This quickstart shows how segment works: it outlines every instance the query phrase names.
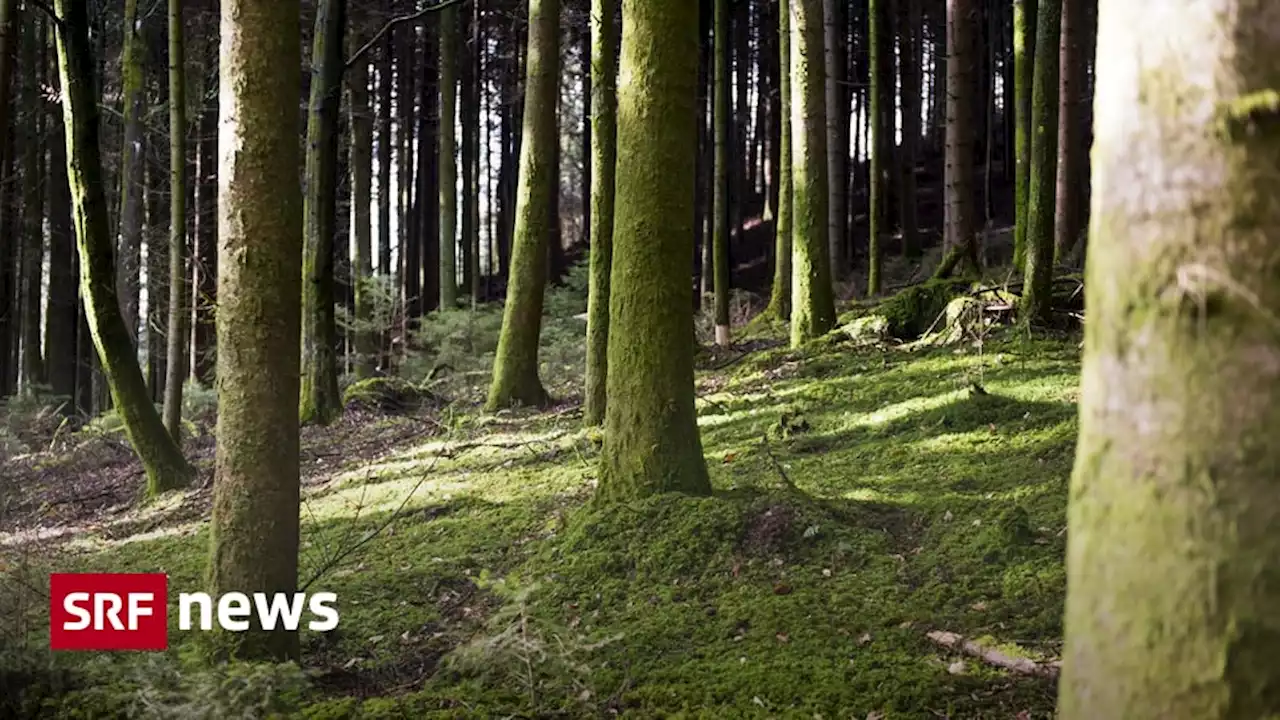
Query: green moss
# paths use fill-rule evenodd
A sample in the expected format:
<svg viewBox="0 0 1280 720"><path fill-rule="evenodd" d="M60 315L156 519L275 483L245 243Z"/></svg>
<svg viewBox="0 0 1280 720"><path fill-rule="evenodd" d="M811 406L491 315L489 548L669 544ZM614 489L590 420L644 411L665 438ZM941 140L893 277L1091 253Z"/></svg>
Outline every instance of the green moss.
<svg viewBox="0 0 1280 720"><path fill-rule="evenodd" d="M1264 126L1275 126L1280 119L1280 92L1272 89L1250 93L1220 105L1218 109L1218 130L1225 138L1238 139L1249 133L1255 133Z"/></svg>
<svg viewBox="0 0 1280 720"><path fill-rule="evenodd" d="M358 381L347 387L343 394L342 405L347 408L379 411L387 413L413 413L429 405L440 405L440 399L424 389L398 377L377 377Z"/></svg>

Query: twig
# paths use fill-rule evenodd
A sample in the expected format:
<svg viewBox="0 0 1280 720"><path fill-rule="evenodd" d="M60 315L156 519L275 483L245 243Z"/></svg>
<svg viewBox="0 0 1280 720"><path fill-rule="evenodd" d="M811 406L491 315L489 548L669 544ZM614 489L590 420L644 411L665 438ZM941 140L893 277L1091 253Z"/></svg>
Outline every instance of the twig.
<svg viewBox="0 0 1280 720"><path fill-rule="evenodd" d="M1057 661L1041 664L1025 658L1011 657L995 649L987 648L956 633L944 631L930 631L926 636L934 643L980 659L989 664L1020 674L1051 678L1056 678L1061 664Z"/></svg>
<svg viewBox="0 0 1280 720"><path fill-rule="evenodd" d="M27 0L32 6L46 14L59 30L63 27L64 22L57 14L55 10L40 0Z"/></svg>
<svg viewBox="0 0 1280 720"><path fill-rule="evenodd" d="M344 69L348 69L354 66L382 37L396 26L401 24L418 20L433 12L437 12L462 3L467 0L442 0L442 1L417 11L413 13L392 18L375 33L372 38L355 52L345 63Z"/></svg>
<svg viewBox="0 0 1280 720"><path fill-rule="evenodd" d="M782 465L777 459L773 453L768 442L767 431L761 436L761 446L774 468L781 478L784 484L790 491L799 492L798 488L790 478Z"/></svg>

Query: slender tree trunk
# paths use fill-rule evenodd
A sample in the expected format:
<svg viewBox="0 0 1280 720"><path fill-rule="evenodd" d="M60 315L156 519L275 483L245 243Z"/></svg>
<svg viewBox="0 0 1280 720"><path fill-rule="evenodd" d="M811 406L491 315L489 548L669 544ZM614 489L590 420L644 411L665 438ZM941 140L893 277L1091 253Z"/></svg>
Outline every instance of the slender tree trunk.
<svg viewBox="0 0 1280 720"><path fill-rule="evenodd" d="M402 253L404 271L403 286L405 304L403 316L403 336L407 341L418 327L418 321L422 314L422 245L423 241L422 184L420 174L423 168L421 156L428 146L420 133L425 126L421 119L425 106L422 101L426 80L421 65L421 49L418 35L409 32L404 48L403 63L411 79L405 86L408 110L406 119L406 143L404 152L405 210L407 231L404 237Z"/></svg>
<svg viewBox="0 0 1280 720"><path fill-rule="evenodd" d="M827 138L823 52L824 32L821 0L791 0L790 35L793 213L793 266L790 340L793 348L824 334L833 327L836 319L826 233L829 228L827 157Z"/></svg>
<svg viewBox="0 0 1280 720"><path fill-rule="evenodd" d="M439 35L440 98L439 143L439 244L440 270L439 274L440 306L442 310L455 308L457 300L457 268L456 251L458 238L457 227L457 150L456 135L458 64L459 45L458 40L458 18L456 9L451 8L440 14Z"/></svg>
<svg viewBox="0 0 1280 720"><path fill-rule="evenodd" d="M1059 77L1061 0L1040 0L1038 9L1037 48L1033 83L1032 136L1032 160L1026 242L1025 284L1021 309L1024 320L1046 322L1050 319L1050 307L1054 252L1054 224L1057 171L1057 150L1059 110Z"/></svg>
<svg viewBox="0 0 1280 720"><path fill-rule="evenodd" d="M353 281L355 292L355 340L354 344L356 377L361 379L372 377L376 372L378 352L376 334L373 324L373 304L372 229L371 206L373 200L372 187L373 122L369 87L370 75L368 62L362 59L347 71L347 82L350 101L350 122L352 135L350 165L352 191Z"/></svg>
<svg viewBox="0 0 1280 720"><path fill-rule="evenodd" d="M845 16L847 0L823 0L827 123L828 205L829 215L828 242L832 278L842 278L848 269L847 237L848 217L846 186L850 120L845 91L846 80L847 50L844 43L847 20Z"/></svg>
<svg viewBox="0 0 1280 720"><path fill-rule="evenodd" d="M168 0L169 32L170 195L171 205L169 248L169 289L165 391L163 411L165 424L175 443L181 446L181 412L183 383L187 373L187 356L190 348L187 322L190 310L187 304L186 202L187 198L186 167L186 130L185 47L181 0Z"/></svg>
<svg viewBox="0 0 1280 720"><path fill-rule="evenodd" d="M228 592L294 593L298 587L299 513L298 416L303 225L299 151L298 76L279 69L302 67L298 0L221 0L221 119L220 174L223 190L219 197L218 420L211 531L211 584L215 596ZM241 659L297 659L299 650L297 631L263 629L255 619L249 632L229 634L228 645Z"/></svg>
<svg viewBox="0 0 1280 720"><path fill-rule="evenodd" d="M57 33L64 125L72 133L67 142L67 171L72 198L80 259L80 282L89 325L113 399L129 437L144 466L151 495L187 484L192 472L152 404L138 363L135 348L117 301L114 262L98 147L99 124L94 79L94 60L88 34L88 19L85 4L72 0L55 0L55 8L60 20Z"/></svg>
<svg viewBox="0 0 1280 720"><path fill-rule="evenodd" d="M881 240L887 229L887 201L891 147L893 81L887 56L893 52L892 36L888 31L887 0L868 0L868 23L870 82L869 88L871 133L869 146L870 184L869 188L868 275L868 294L873 296L879 293L882 285L881 272L882 261Z"/></svg>
<svg viewBox="0 0 1280 720"><path fill-rule="evenodd" d="M1059 100L1060 106L1056 190L1055 243L1055 257L1065 259L1079 241L1084 231L1085 177L1087 173L1088 147L1085 143L1086 119L1081 109L1084 104L1089 60L1084 54L1085 19L1087 8L1084 0L1062 0L1062 13Z"/></svg>
<svg viewBox="0 0 1280 720"><path fill-rule="evenodd" d="M900 45L900 60L902 111L901 182L899 196L900 219L902 238L902 252L905 257L913 259L919 257L921 249L918 235L917 194L916 170L918 159L918 149L921 137L921 35L922 23L921 0L899 0L902 15Z"/></svg>
<svg viewBox="0 0 1280 720"><path fill-rule="evenodd" d="M14 283L16 279L14 258L16 237L13 207L9 200L7 189L12 188L13 142L10 127L10 103L12 95L12 71L17 15L16 0L0 0L0 221L0 398L12 394L16 377L16 364L14 354L16 347L17 314L14 305Z"/></svg>
<svg viewBox="0 0 1280 720"><path fill-rule="evenodd" d="M79 310L77 290L77 270L75 260L75 238L71 220L71 199L67 181L66 146L61 113L54 107L49 107L49 173L48 177L49 271L48 301L45 316L45 355L47 376L52 392L64 402L63 411L66 415L74 414L76 407L76 338ZM61 87L53 77L54 88Z"/></svg>
<svg viewBox="0 0 1280 720"><path fill-rule="evenodd" d="M339 389L336 350L338 342L334 306L334 239L337 227L337 176L339 127L347 4L346 0L324 0L317 6L311 63L311 78L305 166L303 283L301 345L302 349L299 418L300 423L328 424L340 416L342 409Z"/></svg>
<svg viewBox="0 0 1280 720"><path fill-rule="evenodd" d="M378 224L376 272L383 284L378 294L379 302L392 300L383 294L394 287L393 281L391 224L393 195L392 187L393 133L392 111L394 91L394 31L389 31L379 49L380 54L377 63L377 127L376 131L377 173L377 220ZM391 338L391 329L388 324L390 307L384 307L382 313L377 313L377 365L382 372L389 372L391 364L390 342ZM393 9L392 0L387 0L386 5L389 11Z"/></svg>
<svg viewBox="0 0 1280 720"><path fill-rule="evenodd" d="M479 135L480 125L479 88L482 80L478 63L483 52L479 44L479 20L476 10L479 4L473 4L472 13L468 26L470 38L468 51L462 55L466 62L465 79L461 112L463 136L462 158L463 170L463 241L467 249L466 274L472 309L476 309L481 301L482 280L480 270L480 211L479 159L480 155Z"/></svg>
<svg viewBox="0 0 1280 720"><path fill-rule="evenodd" d="M169 169L166 156L167 145L162 152L160 147L155 147L155 157L145 163L147 202L147 268L148 316L146 321L148 344L147 380L153 401L162 405L167 371L168 265L168 247L170 218L169 195ZM167 89L157 101L157 106L167 105ZM167 67L162 80L167 88ZM148 142L147 149L160 144Z"/></svg>
<svg viewBox="0 0 1280 720"><path fill-rule="evenodd" d="M696 140L698 29L696 4L681 0L624 3L621 77L632 80L619 88L617 200L610 321L608 396L598 502L620 502L655 493L675 491L704 495L711 493L694 407L693 344L677 340L691 334L692 322L693 193Z"/></svg>
<svg viewBox="0 0 1280 720"><path fill-rule="evenodd" d="M1027 211L1029 206L1032 140L1032 80L1036 54L1037 14L1038 0L1013 0L1015 84L1014 88L1015 136L1015 266L1022 267L1025 261L1027 222Z"/></svg>
<svg viewBox="0 0 1280 720"><path fill-rule="evenodd" d="M142 244L144 175L143 171L144 155L143 151L145 103L144 78L145 38L141 31L144 25L139 15L138 0L125 0L123 21L124 36L121 60L123 141L120 147L119 231L116 259L116 280L122 312L130 337L136 342L138 337L139 313L140 252Z"/></svg>
<svg viewBox="0 0 1280 720"><path fill-rule="evenodd" d="M616 143L616 79L617 43L615 27L616 0L591 0L591 107L592 141L590 163L592 184L590 196L590 257L587 332L587 352L584 421L589 426L601 425L605 419L613 227L614 223Z"/></svg>
<svg viewBox="0 0 1280 720"><path fill-rule="evenodd" d="M218 104L216 100L218 84L215 79L201 96L207 97L211 88L216 99L211 103L206 99L201 105L197 173L195 181L196 199L196 221L195 240L196 256L193 260L196 280L193 290L192 303L194 307L194 337L192 357L192 377L206 387L213 386L216 363L216 334L215 317L217 278L218 128Z"/></svg>
<svg viewBox="0 0 1280 720"><path fill-rule="evenodd" d="M1280 506L1276 503L1280 461L1280 378L1277 374L1280 255L1280 141L1275 125L1280 109L1275 86L1280 73L1280 16L1274 5L1227 0L1162 2L1157 23L1148 4L1108 0L1101 3L1096 139L1093 148L1093 210L1085 286L1089 311L1082 372L1080 425L1068 515L1064 669L1059 685L1059 716L1067 720L1106 718L1181 720L1275 717L1280 711L1280 668L1273 661L1280 616Z"/></svg>
<svg viewBox="0 0 1280 720"><path fill-rule="evenodd" d="M25 127L23 183L23 231L20 296L22 336L20 366L21 371L20 386L30 392L45 382L41 335L42 325L42 294L44 261L44 181L45 173L44 112L28 112ZM33 13L25 33L23 52L27 75L26 106L33 110L40 107L43 86L45 42L42 17Z"/></svg>
<svg viewBox="0 0 1280 720"><path fill-rule="evenodd" d="M790 317L791 285L793 252L792 248L793 220L793 145L790 16L789 0L779 0L778 21L779 91L780 103L778 122L780 127L778 162L778 205L775 228L775 267L768 310L778 321L788 321Z"/></svg>
<svg viewBox="0 0 1280 720"><path fill-rule="evenodd" d="M946 255L936 274L939 278L949 275L961 264L974 269L978 267L976 240L977 229L976 176L974 145L977 102L977 84L975 76L979 60L978 51L981 22L977 0L955 0L950 4L946 21L947 33L947 66L946 99L947 113L945 163L944 244Z"/></svg>
<svg viewBox="0 0 1280 720"><path fill-rule="evenodd" d="M439 306L439 187L438 164L438 95L439 87L437 42L438 23L432 21L424 29L421 73L424 79L422 93L418 137L419 146L418 189L419 221L421 237L422 284L421 293L423 313Z"/></svg>
<svg viewBox="0 0 1280 720"><path fill-rule="evenodd" d="M715 152L713 201L714 211L713 239L712 243L715 343L721 347L731 343L729 310L730 276L728 249L731 236L730 185L730 81L730 57L728 0L714 0L714 107L713 111Z"/></svg>

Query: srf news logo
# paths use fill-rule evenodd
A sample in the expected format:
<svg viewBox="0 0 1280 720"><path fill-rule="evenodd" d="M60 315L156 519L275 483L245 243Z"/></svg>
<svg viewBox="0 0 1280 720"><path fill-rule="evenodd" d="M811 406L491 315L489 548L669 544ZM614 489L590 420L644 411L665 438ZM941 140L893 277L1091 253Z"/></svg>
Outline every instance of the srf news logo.
<svg viewBox="0 0 1280 720"><path fill-rule="evenodd" d="M133 650L158 651L168 649L168 579L166 574L63 574L50 575L50 649L55 650ZM249 631L254 615L263 629L272 630L279 626L291 631L299 628L305 606L314 618L307 623L311 631L326 632L336 628L339 620L334 593L274 593L226 593L215 600L206 593L180 593L178 601L180 630L191 630L194 620L202 631L212 630L215 618L222 629L235 632Z"/></svg>

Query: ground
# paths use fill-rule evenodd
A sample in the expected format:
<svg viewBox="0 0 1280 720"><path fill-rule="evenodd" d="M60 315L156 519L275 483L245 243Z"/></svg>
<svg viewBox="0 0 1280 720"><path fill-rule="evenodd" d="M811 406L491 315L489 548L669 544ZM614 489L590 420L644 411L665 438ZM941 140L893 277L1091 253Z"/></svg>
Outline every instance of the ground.
<svg viewBox="0 0 1280 720"><path fill-rule="evenodd" d="M126 449L101 436L71 453L26 455L0 521L0 596L9 630L1 630L0 685L12 711L56 717L112 717L131 709L145 716L366 718L559 717L1045 718L1052 716L1064 594L1065 509L1076 431L1079 338L1033 336L1007 328L976 341L942 347L857 342L840 333L790 351L764 330L734 351L700 359L698 415L715 494L706 498L670 496L601 509L589 503L596 476L599 434L583 428L572 396L549 411L480 412L477 394L444 407L428 402L404 416L367 407L332 428L305 431L302 581L338 595L341 624L332 634L303 633L302 668L237 665L203 670L202 643L173 629L169 654L48 655L44 591L49 570L167 571L171 589L200 589L207 552L207 488L202 486L137 509L132 495L142 483ZM930 641L929 631L954 632L1013 657L1031 659L1043 673L1012 672ZM192 449L207 479L212 447L195 442Z"/></svg>

